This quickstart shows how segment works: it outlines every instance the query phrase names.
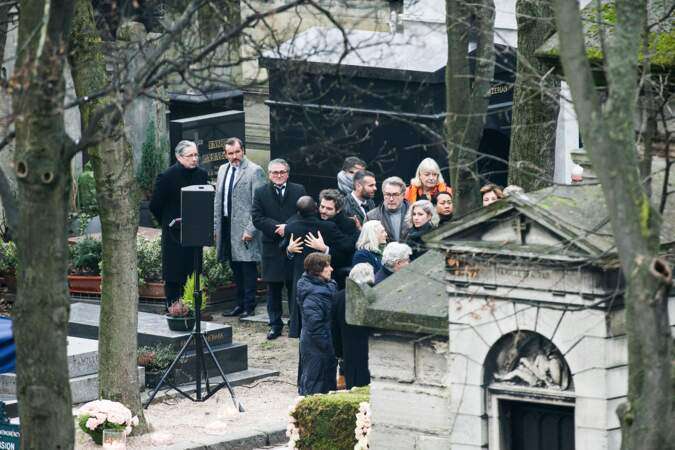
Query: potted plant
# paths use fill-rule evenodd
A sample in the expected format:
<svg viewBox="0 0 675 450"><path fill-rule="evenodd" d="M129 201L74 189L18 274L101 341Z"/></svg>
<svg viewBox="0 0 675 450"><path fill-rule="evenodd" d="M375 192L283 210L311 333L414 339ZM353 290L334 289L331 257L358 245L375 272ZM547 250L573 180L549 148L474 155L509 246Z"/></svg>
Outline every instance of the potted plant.
<svg viewBox="0 0 675 450"><path fill-rule="evenodd" d="M154 299L165 299L161 268L162 266L161 257L162 253L161 246L161 237L150 239L139 236L137 240L138 267L139 289L139 297Z"/></svg>
<svg viewBox="0 0 675 450"><path fill-rule="evenodd" d="M177 331L190 331L194 327L195 321L194 313L195 307L194 291L195 285L194 274L191 274L184 285L183 294L182 298L172 304L168 309L167 318L167 322L170 330ZM205 308L208 297L206 286L208 285L208 280L206 276L202 276L201 279L203 284L201 285L202 295L201 310Z"/></svg>
<svg viewBox="0 0 675 450"><path fill-rule="evenodd" d="M164 371L166 370L176 357L176 352L171 345L156 344L152 346L144 346L139 348L137 360L139 365L145 367L145 386L149 388L154 388L159 382Z"/></svg>
<svg viewBox="0 0 675 450"><path fill-rule="evenodd" d="M100 294L101 290L101 286L100 265L102 257L102 247L100 241L89 237L83 237L70 247L70 273L68 277L70 293Z"/></svg>
<svg viewBox="0 0 675 450"><path fill-rule="evenodd" d="M17 256L15 242L10 241L8 242L0 242L0 274L2 277L5 285L10 292L16 292L16 286Z"/></svg>
<svg viewBox="0 0 675 450"><path fill-rule="evenodd" d="M109 429L122 431L127 435L131 433L133 427L138 425L139 421L137 416L133 416L130 410L121 403L108 400L97 400L84 404L78 411L77 421L81 429L86 433L90 435L96 444L102 445L103 433L103 429Z"/></svg>
<svg viewBox="0 0 675 450"><path fill-rule="evenodd" d="M222 262L218 261L214 247L209 247L204 250L203 270L208 280L207 288L212 301L217 302L224 302L234 299L236 294L236 287L233 281L233 274L227 262Z"/></svg>

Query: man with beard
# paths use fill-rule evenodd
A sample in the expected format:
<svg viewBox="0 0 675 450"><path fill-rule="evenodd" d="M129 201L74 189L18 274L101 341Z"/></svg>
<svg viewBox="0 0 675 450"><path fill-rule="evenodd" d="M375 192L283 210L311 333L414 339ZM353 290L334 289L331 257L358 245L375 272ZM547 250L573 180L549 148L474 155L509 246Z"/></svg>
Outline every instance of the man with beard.
<svg viewBox="0 0 675 450"><path fill-rule="evenodd" d="M177 162L162 173L158 175L149 208L155 218L162 225L162 277L164 281L165 303L167 308L181 296L183 291L183 286L187 278L194 270L194 249L190 247L182 247L176 226L170 229L170 224L181 216L181 189L186 186L207 184L207 171L198 167L199 155L196 143L188 140L183 140L178 143L175 149L175 154Z"/></svg>
<svg viewBox="0 0 675 450"><path fill-rule="evenodd" d="M366 220L366 213L375 207L373 200L374 195L377 190L375 176L372 172L363 170L355 173L354 178L354 190L346 197L344 209L346 215L354 220L359 231L362 225Z"/></svg>

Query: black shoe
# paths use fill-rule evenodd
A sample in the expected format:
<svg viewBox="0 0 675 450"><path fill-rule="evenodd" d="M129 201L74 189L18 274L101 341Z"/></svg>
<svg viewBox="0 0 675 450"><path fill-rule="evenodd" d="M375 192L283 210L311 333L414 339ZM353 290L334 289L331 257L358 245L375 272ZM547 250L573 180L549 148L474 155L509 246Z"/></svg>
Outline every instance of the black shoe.
<svg viewBox="0 0 675 450"><path fill-rule="evenodd" d="M281 330L271 330L267 335L267 339L269 340L273 340L276 339L281 336Z"/></svg>
<svg viewBox="0 0 675 450"><path fill-rule="evenodd" d="M228 312L227 311L222 313L222 315L226 317L239 316L243 313L245 312L243 307L239 306L235 307L235 308Z"/></svg>
<svg viewBox="0 0 675 450"><path fill-rule="evenodd" d="M253 311L246 311L239 315L239 318L240 320L245 318L254 316L255 314L255 312Z"/></svg>

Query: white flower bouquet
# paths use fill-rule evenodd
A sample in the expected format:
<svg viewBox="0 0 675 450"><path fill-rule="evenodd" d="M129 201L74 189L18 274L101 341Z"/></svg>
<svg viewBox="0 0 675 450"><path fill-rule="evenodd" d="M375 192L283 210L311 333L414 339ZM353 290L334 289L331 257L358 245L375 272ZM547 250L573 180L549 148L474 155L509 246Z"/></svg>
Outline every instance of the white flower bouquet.
<svg viewBox="0 0 675 450"><path fill-rule="evenodd" d="M138 416L132 416L131 411L121 403L108 400L97 400L84 404L78 411L78 424L83 431L89 434L97 445L102 445L103 429L123 430L127 435L131 433L133 427L138 425Z"/></svg>
<svg viewBox="0 0 675 450"><path fill-rule="evenodd" d="M361 402L359 405L359 410L356 416L355 437L358 443L354 446L354 450L364 450L369 449L369 435L372 428L371 415L370 406L368 402Z"/></svg>

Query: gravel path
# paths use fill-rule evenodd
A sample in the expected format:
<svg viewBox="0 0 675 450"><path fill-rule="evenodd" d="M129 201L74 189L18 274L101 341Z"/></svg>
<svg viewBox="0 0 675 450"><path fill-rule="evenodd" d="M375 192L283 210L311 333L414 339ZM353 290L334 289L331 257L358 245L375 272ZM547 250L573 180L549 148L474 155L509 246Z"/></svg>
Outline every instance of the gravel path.
<svg viewBox="0 0 675 450"><path fill-rule="evenodd" d="M146 412L146 416L154 431L147 435L128 438L128 449L146 449L177 448L190 442L192 437L224 438L245 428L268 423L283 424L286 420L289 406L297 396L296 380L298 357L298 339L290 339L285 335L273 341L266 341L267 325L260 323L248 323L240 322L235 318L226 318L216 315L212 321L233 325L233 341L248 344L248 367L274 369L280 372L279 376L265 378L247 385L234 387L238 399L244 406L247 411L240 413L235 410L227 389L223 389L206 402L196 403L173 395L153 403ZM76 449L98 449L86 434L78 430L76 438ZM286 447L280 446L273 449L281 450Z"/></svg>

